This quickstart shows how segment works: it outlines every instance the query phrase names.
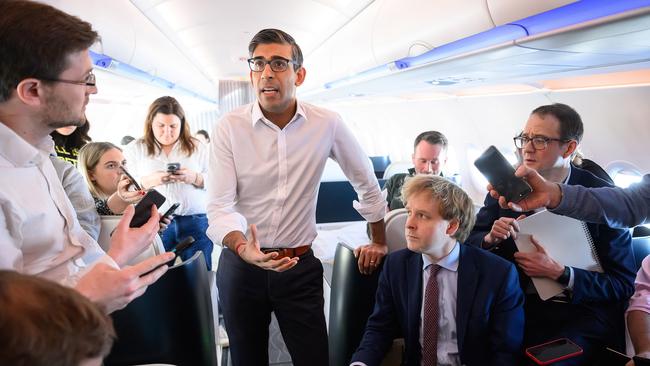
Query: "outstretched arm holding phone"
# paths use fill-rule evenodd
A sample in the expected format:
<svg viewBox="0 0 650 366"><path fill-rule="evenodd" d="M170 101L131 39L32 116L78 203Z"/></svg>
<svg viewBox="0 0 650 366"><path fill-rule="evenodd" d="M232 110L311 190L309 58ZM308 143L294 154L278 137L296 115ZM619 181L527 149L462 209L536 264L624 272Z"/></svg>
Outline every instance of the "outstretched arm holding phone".
<svg viewBox="0 0 650 366"><path fill-rule="evenodd" d="M627 188L610 187L594 188L587 188L582 186L558 184L547 181L540 175L535 170L521 166L516 171L517 176L525 178L534 191L518 203L508 202L489 184L488 188L492 197L499 199L501 207L510 208L516 211L527 211L542 207L547 207L554 213L568 216L584 221L598 223L605 223L611 227L628 227L648 222L650 218L650 174L646 174L642 181Z"/></svg>

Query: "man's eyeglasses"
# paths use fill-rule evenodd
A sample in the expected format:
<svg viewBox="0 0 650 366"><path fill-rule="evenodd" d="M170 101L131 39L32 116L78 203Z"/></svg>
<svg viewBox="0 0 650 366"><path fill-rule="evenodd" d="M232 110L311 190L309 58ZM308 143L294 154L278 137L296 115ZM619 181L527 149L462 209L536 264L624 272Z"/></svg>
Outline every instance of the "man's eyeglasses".
<svg viewBox="0 0 650 366"><path fill-rule="evenodd" d="M521 136L514 137L513 140L516 148L521 149L531 141L535 150L541 150L545 149L550 141L556 141L560 142L565 143L570 141L570 139L551 138L543 136L538 136L530 137L523 135L519 135Z"/></svg>
<svg viewBox="0 0 650 366"><path fill-rule="evenodd" d="M90 87L95 87L96 85L96 80L95 76L91 71L84 80L78 81L62 79L39 78L37 78L44 81L55 82L60 82L64 83L80 85L84 85Z"/></svg>
<svg viewBox="0 0 650 366"><path fill-rule="evenodd" d="M268 64L273 72L282 72L287 70L289 63L297 65L294 61L283 58L274 58L271 60L267 60L263 58L249 58L248 62L250 70L254 72L262 72Z"/></svg>

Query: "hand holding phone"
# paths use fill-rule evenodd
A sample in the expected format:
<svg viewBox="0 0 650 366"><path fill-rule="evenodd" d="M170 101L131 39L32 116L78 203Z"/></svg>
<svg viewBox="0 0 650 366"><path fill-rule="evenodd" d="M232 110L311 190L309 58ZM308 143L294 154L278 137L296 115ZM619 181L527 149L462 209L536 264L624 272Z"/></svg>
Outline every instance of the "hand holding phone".
<svg viewBox="0 0 650 366"><path fill-rule="evenodd" d="M142 189L138 184L136 180L132 177L124 167L120 165L120 167L119 167L123 174L125 174L129 179L131 183L136 189L137 190L142 190Z"/></svg>
<svg viewBox="0 0 650 366"><path fill-rule="evenodd" d="M175 203L171 206L169 208L161 217L160 222L161 222L165 219L170 217L175 211L179 206L181 204L177 202L178 203Z"/></svg>
<svg viewBox="0 0 650 366"><path fill-rule="evenodd" d="M490 146L474 163L474 164L499 194L505 197L508 202L517 202L526 197L532 190L526 181L521 178L515 176L515 170L500 152L494 146Z"/></svg>
<svg viewBox="0 0 650 366"><path fill-rule="evenodd" d="M142 199L135 207L135 212L133 217L129 225L131 228L143 226L149 219L151 215L151 208L154 204L158 208L165 202L166 198L156 190L150 189Z"/></svg>
<svg viewBox="0 0 650 366"><path fill-rule="evenodd" d="M548 365L561 360L581 355L583 352L582 348L567 338L563 338L528 348L525 351L526 355L539 365Z"/></svg>
<svg viewBox="0 0 650 366"><path fill-rule="evenodd" d="M175 253L175 257L169 261L161 264L156 267L150 271L141 275L141 277L155 271L159 268L165 265L172 266L177 258L182 252L190 247L195 241L195 240L192 236L188 236L176 245L174 248L166 253Z"/></svg>

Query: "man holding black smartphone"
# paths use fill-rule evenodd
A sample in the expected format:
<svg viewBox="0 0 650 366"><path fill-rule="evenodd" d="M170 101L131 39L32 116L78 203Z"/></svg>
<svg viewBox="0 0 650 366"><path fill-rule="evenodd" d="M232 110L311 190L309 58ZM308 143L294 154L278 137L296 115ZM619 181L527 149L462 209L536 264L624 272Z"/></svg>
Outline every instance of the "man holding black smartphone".
<svg viewBox="0 0 650 366"><path fill-rule="evenodd" d="M149 246L158 229L158 214L154 207L151 211L151 218L139 229L129 229L128 224L133 214L133 208L129 206L113 235L108 253L104 253L96 242L81 227L71 204L49 159L54 143L48 135L57 128L71 125L80 126L86 123L84 113L90 94L97 93L91 59L87 50L99 37L90 24L47 5L25 1L5 0L0 3L0 101L0 205L0 269L9 269L40 276L74 288L93 301L101 304L110 312L121 308L140 295L166 271L166 266L143 277L148 271L173 258L173 254L167 253L146 260L134 266L121 269L129 261ZM94 258L93 263L84 263L83 258Z"/></svg>
<svg viewBox="0 0 650 366"><path fill-rule="evenodd" d="M599 351L607 346L617 349L624 349L624 327L623 316L628 298L633 293L634 265L630 234L625 230L614 229L604 225L588 224L589 232L594 244L595 251L602 268L602 273L565 266L546 254L543 243L535 243L538 252L526 253L517 252L513 238L517 237L519 226L517 221L521 213L501 208L497 200L488 195L483 206L477 216L477 221L466 243L487 249L517 264L519 268L522 286L527 295L525 307L526 317L525 347L530 347L560 338L568 338L584 349L583 355L558 363L562 365L593 365ZM609 184L586 171L569 164L583 135L583 124L577 112L567 105L557 103L536 108L531 114L522 132L514 138L515 145L522 157L523 165L536 170L548 180L553 182L592 187L605 187ZM532 276L549 278L561 284L565 289L564 295L545 301L540 299L530 281Z"/></svg>

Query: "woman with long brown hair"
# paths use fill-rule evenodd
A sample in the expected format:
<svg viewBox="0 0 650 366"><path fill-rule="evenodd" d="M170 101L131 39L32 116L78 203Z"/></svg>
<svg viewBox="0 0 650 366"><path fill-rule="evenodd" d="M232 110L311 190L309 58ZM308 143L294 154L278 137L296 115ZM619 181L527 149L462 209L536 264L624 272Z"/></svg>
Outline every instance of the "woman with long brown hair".
<svg viewBox="0 0 650 366"><path fill-rule="evenodd" d="M161 209L161 213L174 203L180 204L170 225L161 235L165 247L168 251L188 235L194 237L195 243L187 250L183 251L182 258L184 260L192 256L196 251L201 250L205 257L208 269L211 269L211 256L213 245L206 233L208 225L206 214L206 194L204 182L206 178L208 166L208 154L207 147L192 136L183 108L175 98L166 96L157 99L150 105L144 125L144 137L128 145L125 150L125 156L129 164L129 171L141 184L144 189L154 188L162 193L167 199Z"/></svg>

